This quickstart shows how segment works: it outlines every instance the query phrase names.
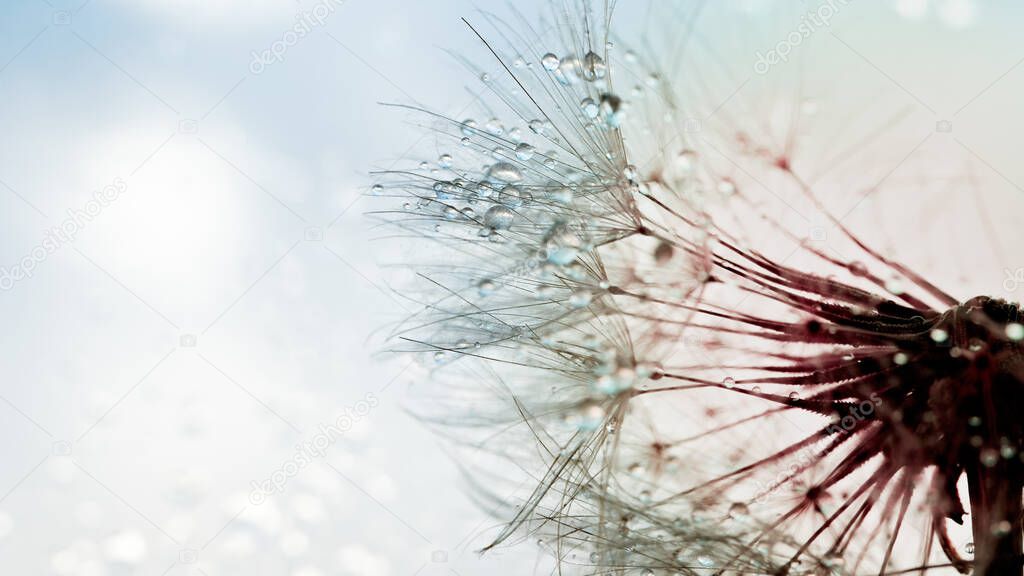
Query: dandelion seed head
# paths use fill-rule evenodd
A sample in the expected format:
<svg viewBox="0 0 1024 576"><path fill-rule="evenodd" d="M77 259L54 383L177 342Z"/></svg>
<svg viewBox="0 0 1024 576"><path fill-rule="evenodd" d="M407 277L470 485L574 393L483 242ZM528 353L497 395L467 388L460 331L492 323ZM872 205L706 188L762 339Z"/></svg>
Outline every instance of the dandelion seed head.
<svg viewBox="0 0 1024 576"><path fill-rule="evenodd" d="M394 330L397 350L424 357L443 387L428 418L484 462L470 482L495 502L509 470L523 472L532 490L502 510L505 525L487 548L528 538L566 563L589 563L595 573L633 574L788 573L856 573L946 563L960 570L969 564L950 543L948 523L963 524L971 497L959 483L992 483L993 473L1017 475L1023 431L1006 414L1022 397L1011 394L1005 410L991 411L984 382L1020 385L1020 343L1024 336L1015 305L989 297L959 301L860 238L832 213L804 174L806 159L782 139L824 106L814 99L742 112L696 98L694 82L654 50L611 48L607 21L572 2L551 32L502 25L484 44L498 65L484 70L467 63L484 85L477 119L454 120L416 109L437 124L433 166L416 163L380 174L379 197L403 207L381 215L417 256L418 288L407 294L418 310ZM976 557L993 558L1013 527L1002 528L1012 503L1004 498L979 507L993 512L973 533ZM924 555L892 553L913 521L930 545ZM808 242L799 230L809 215L828 223L829 245ZM711 115L754 114L753 121L709 123Z"/></svg>

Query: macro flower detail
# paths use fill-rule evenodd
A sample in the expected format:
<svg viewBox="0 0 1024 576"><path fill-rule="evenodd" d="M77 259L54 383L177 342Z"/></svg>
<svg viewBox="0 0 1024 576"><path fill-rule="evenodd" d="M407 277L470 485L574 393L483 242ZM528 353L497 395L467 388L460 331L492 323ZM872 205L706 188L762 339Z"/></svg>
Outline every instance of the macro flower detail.
<svg viewBox="0 0 1024 576"><path fill-rule="evenodd" d="M494 36L477 32L491 66L467 64L482 83L481 108L487 119L451 118L415 107L410 113L429 124L440 152L437 160L378 173L379 217L403 244L417 278L409 283L408 299L420 308L393 329L394 349L414 354L434 372L423 416L466 455L468 476L479 498L504 521L485 551L529 537L572 574L837 574L935 572L1020 575L1024 562L1021 521L1024 480L1024 368L1021 354L1024 326L1017 303L945 291L852 229L828 202L835 192L817 184L809 153L792 142L794 126L814 122L814 105L767 105L772 114L716 125L712 120L734 96L708 103L692 95L695 74L648 48L632 50L608 31L611 8L569 2L546 33L496 20ZM828 246L796 232L808 222L821 222L831 236Z"/></svg>

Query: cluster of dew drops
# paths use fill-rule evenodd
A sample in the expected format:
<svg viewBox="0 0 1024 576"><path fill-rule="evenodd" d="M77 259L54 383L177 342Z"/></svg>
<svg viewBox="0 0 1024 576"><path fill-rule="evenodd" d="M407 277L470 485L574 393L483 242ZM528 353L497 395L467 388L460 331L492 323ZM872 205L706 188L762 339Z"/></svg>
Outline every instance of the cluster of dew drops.
<svg viewBox="0 0 1024 576"><path fill-rule="evenodd" d="M490 157L488 163L465 172L479 176L462 176L457 165L458 152L442 152L434 162L421 161L418 171L433 178L432 197L405 200L402 209L419 213L432 207L440 207L439 222L434 224L434 232L444 234L456 230L501 244L531 207L554 214L553 222L542 231L537 231L538 255L497 277L474 278L472 282L479 297L486 298L502 288L508 277L517 282L528 274L540 274L542 278L558 275L575 282L577 286L561 301L573 309L587 308L610 284L603 280L587 285L587 271L578 259L594 248L584 219L577 221L559 216L561 206L566 214L574 213L581 189L589 185L604 186L619 182L638 183L640 176L636 166L628 165L593 182L587 174L559 161L557 149L541 151L528 141L532 132L537 140L557 144L560 137L549 119L534 118L509 129L496 117L480 123L470 117L457 123L462 147L469 149L474 156L481 152ZM632 101L660 84L658 74L645 74L642 84L631 87L628 100L609 91L607 64L600 55L590 50L585 56L544 54L538 64L554 81L565 87L584 85L586 94L572 113L586 130L611 132L620 129ZM615 433L615 423L608 420L604 400L636 387L644 387L660 374L659 364L620 359L614 350L593 337L583 345L595 350L593 398L582 402L563 416L566 426L588 432L604 427L609 433ZM566 185L530 186L530 174L557 174ZM532 291L539 300L552 301L559 297L560 290L541 284ZM685 150L680 157L681 168L693 168L695 152ZM434 352L434 364L443 365L453 357L443 350ZM513 68L533 68L536 64L518 56L511 63ZM458 342L454 348L480 348L480 343ZM638 62L635 52L627 51L623 56L626 63ZM615 151L607 150L599 160L615 161ZM497 81L485 72L479 78L486 85ZM382 195L385 185L375 184L371 193ZM490 205L482 214L477 213L480 204ZM487 149L500 139L506 143ZM550 178L540 177L540 182L551 182ZM609 41L606 46L609 51L615 46ZM534 192L543 197L535 200Z"/></svg>

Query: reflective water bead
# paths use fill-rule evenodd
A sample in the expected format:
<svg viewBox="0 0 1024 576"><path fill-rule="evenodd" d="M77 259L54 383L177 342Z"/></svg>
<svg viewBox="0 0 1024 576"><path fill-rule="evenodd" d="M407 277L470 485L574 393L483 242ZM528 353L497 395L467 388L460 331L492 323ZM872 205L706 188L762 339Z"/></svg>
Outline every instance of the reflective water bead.
<svg viewBox="0 0 1024 576"><path fill-rule="evenodd" d="M541 59L541 63L544 68L549 71L557 70L560 64L560 61L558 57L552 53L546 53Z"/></svg>
<svg viewBox="0 0 1024 576"><path fill-rule="evenodd" d="M502 189L498 196L498 200L503 204L512 208L517 208L523 204L522 194L519 188L515 186L507 186Z"/></svg>
<svg viewBox="0 0 1024 576"><path fill-rule="evenodd" d="M553 201L562 204L570 204L574 195L573 189L566 187L561 187L549 192L549 198Z"/></svg>
<svg viewBox="0 0 1024 576"><path fill-rule="evenodd" d="M605 410L599 404L593 403L587 403L580 407L577 416L577 427L582 430L586 430L591 431L599 428L605 416Z"/></svg>
<svg viewBox="0 0 1024 576"><path fill-rule="evenodd" d="M581 289L573 292L570 296L568 301L570 306L574 308L580 308L588 306L592 300L592 295L590 291L585 289Z"/></svg>
<svg viewBox="0 0 1024 576"><path fill-rule="evenodd" d="M487 296L494 292L496 287L494 282L489 279L484 279L479 282L477 286L479 295L482 296Z"/></svg>
<svg viewBox="0 0 1024 576"><path fill-rule="evenodd" d="M500 121L496 118L491 118L485 125L485 130L491 134L496 135L502 135L504 132L504 128Z"/></svg>
<svg viewBox="0 0 1024 576"><path fill-rule="evenodd" d="M522 180L522 173L519 168L512 164L505 162L498 162L490 167L487 171L487 179L498 182L516 183Z"/></svg>
<svg viewBox="0 0 1024 576"><path fill-rule="evenodd" d="M518 159L524 161L528 161L533 157L534 153L534 148L529 144L525 143L521 143L516 146L515 150L515 154Z"/></svg>
<svg viewBox="0 0 1024 576"><path fill-rule="evenodd" d="M747 516L749 512L747 505L741 502L736 502L731 505L729 512L729 516L733 518Z"/></svg>
<svg viewBox="0 0 1024 576"><path fill-rule="evenodd" d="M451 198L451 192L450 188L448 184L443 182L437 182L433 185L433 189L437 198L441 200L446 200Z"/></svg>
<svg viewBox="0 0 1024 576"><path fill-rule="evenodd" d="M559 265L566 265L572 263L577 257L582 247L583 243L581 239L565 224L555 224L545 236L543 244L546 254L547 260L552 263Z"/></svg>
<svg viewBox="0 0 1024 576"><path fill-rule="evenodd" d="M599 109L597 104L592 98L586 98L581 101L580 106L585 116L591 119L596 118L598 114Z"/></svg>
<svg viewBox="0 0 1024 576"><path fill-rule="evenodd" d="M604 60L592 50L585 55L583 63L583 72L586 79L591 81L604 78L607 72L607 66Z"/></svg>
<svg viewBox="0 0 1024 576"><path fill-rule="evenodd" d="M1005 326L1005 333L1008 338L1013 341L1019 341L1024 339L1024 325L1015 322L1011 322Z"/></svg>
<svg viewBox="0 0 1024 576"><path fill-rule="evenodd" d="M495 205L488 209L484 216L484 221L485 225L496 230L504 230L509 228L512 224L514 220L515 214L511 209L503 205Z"/></svg>
<svg viewBox="0 0 1024 576"><path fill-rule="evenodd" d="M442 168L449 168L452 163L452 156L449 154L443 154L439 156L437 163Z"/></svg>

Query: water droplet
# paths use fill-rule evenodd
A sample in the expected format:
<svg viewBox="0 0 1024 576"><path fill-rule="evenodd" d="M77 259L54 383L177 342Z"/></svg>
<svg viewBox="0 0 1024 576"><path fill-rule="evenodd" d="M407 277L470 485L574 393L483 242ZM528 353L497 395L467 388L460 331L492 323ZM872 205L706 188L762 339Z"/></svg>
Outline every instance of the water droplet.
<svg viewBox="0 0 1024 576"><path fill-rule="evenodd" d="M729 388L733 388L735 385L735 379L731 377L726 377L722 382L724 387Z"/></svg>
<svg viewBox="0 0 1024 576"><path fill-rule="evenodd" d="M897 352L893 357L893 362L897 365L901 366L907 364L909 358L907 354L902 352Z"/></svg>
<svg viewBox="0 0 1024 576"><path fill-rule="evenodd" d="M569 305L574 308L582 308L588 306L592 300L592 295L590 291L585 289L580 289L573 292L570 296L568 300Z"/></svg>
<svg viewBox="0 0 1024 576"><path fill-rule="evenodd" d="M525 143L521 143L516 146L515 150L515 154L518 159L523 161L527 161L531 159L534 155L534 147L529 144Z"/></svg>
<svg viewBox="0 0 1024 576"><path fill-rule="evenodd" d="M435 363L440 364L444 362L445 360L445 356L446 356L444 351L438 351L433 356Z"/></svg>
<svg viewBox="0 0 1024 576"><path fill-rule="evenodd" d="M584 78L590 81L604 78L607 72L607 66L604 60L596 52L591 51L584 56L583 67L583 72Z"/></svg>
<svg viewBox="0 0 1024 576"><path fill-rule="evenodd" d="M493 281L489 279L484 279L479 282L477 286L479 295L482 296L487 296L494 292L496 287Z"/></svg>
<svg viewBox="0 0 1024 576"><path fill-rule="evenodd" d="M440 200L447 200L452 198L452 187L450 184L443 182L436 182L433 186L436 198Z"/></svg>
<svg viewBox="0 0 1024 576"><path fill-rule="evenodd" d="M970 542L966 544L965 549L966 553L970 555L973 555L975 551L975 546L973 542Z"/></svg>
<svg viewBox="0 0 1024 576"><path fill-rule="evenodd" d="M990 468L995 466L998 462L999 458L998 452L993 448L986 448L980 451L980 459L983 465Z"/></svg>
<svg viewBox="0 0 1024 576"><path fill-rule="evenodd" d="M1012 445L1008 444L1003 444L1000 449L1000 455L1005 459L1009 459L1013 458L1016 454L1016 449Z"/></svg>
<svg viewBox="0 0 1024 576"><path fill-rule="evenodd" d="M657 264L666 264L672 257L674 253L674 248L669 242L661 242L656 248L653 256Z"/></svg>
<svg viewBox="0 0 1024 576"><path fill-rule="evenodd" d="M449 154L441 154L438 159L438 165L442 168L449 168L452 163L452 156Z"/></svg>
<svg viewBox="0 0 1024 576"><path fill-rule="evenodd" d="M713 560L707 556L702 555L697 558L698 564L705 568L711 568L714 564Z"/></svg>
<svg viewBox="0 0 1024 576"><path fill-rule="evenodd" d="M549 71L557 70L560 64L560 61L558 57L552 53L546 53L541 59L541 63L544 68Z"/></svg>
<svg viewBox="0 0 1024 576"><path fill-rule="evenodd" d="M487 83L491 81L491 78L489 74L485 72L480 75L480 78L482 82Z"/></svg>
<svg viewBox="0 0 1024 576"><path fill-rule="evenodd" d="M383 186L379 184L374 184L371 189L371 193L374 195L380 195L383 191Z"/></svg>
<svg viewBox="0 0 1024 576"><path fill-rule="evenodd" d="M848 268L853 275L861 277L867 276L868 272L866 265L861 262L857 261L853 261L848 263Z"/></svg>
<svg viewBox="0 0 1024 576"><path fill-rule="evenodd" d="M994 535L1000 536L1004 536L1010 533L1012 526L1010 522L1006 520L1003 520L998 522L993 525L991 530Z"/></svg>
<svg viewBox="0 0 1024 576"><path fill-rule="evenodd" d="M566 224L556 224L548 231L543 240L543 245L548 262L559 265L568 265L575 261L583 245L582 240Z"/></svg>
<svg viewBox="0 0 1024 576"><path fill-rule="evenodd" d="M465 136L471 136L477 133L476 129L477 125L476 121L472 119L467 119L462 122L462 126L461 130Z"/></svg>
<svg viewBox="0 0 1024 576"><path fill-rule="evenodd" d="M586 117L592 119L596 118L598 116L599 108L596 102L591 98L586 98L581 101L580 105L581 109Z"/></svg>
<svg viewBox="0 0 1024 576"><path fill-rule="evenodd" d="M1013 341L1021 341L1024 337L1024 325L1014 322L1006 325L1005 329L1005 333L1008 338Z"/></svg>
<svg viewBox="0 0 1024 576"><path fill-rule="evenodd" d="M505 162L498 162L490 167L487 172L486 176L490 181L513 183L518 182L522 180L522 173L519 168L512 164Z"/></svg>
<svg viewBox="0 0 1024 576"><path fill-rule="evenodd" d="M949 337L949 333L945 330L941 328L936 328L931 331L930 336L933 341L937 343L942 343L947 341Z"/></svg>
<svg viewBox="0 0 1024 576"><path fill-rule="evenodd" d="M741 502L734 502L730 507L729 511L729 515L731 518L742 517L749 515L749 510L747 505Z"/></svg>
<svg viewBox="0 0 1024 576"><path fill-rule="evenodd" d="M676 161L676 165L678 169L682 174L687 175L693 171L696 163L696 153L691 150L685 150L679 154Z"/></svg>
<svg viewBox="0 0 1024 576"><path fill-rule="evenodd" d="M443 211L444 218L451 220L457 218L460 212L455 208L451 206L446 206Z"/></svg>
<svg viewBox="0 0 1024 576"><path fill-rule="evenodd" d="M496 230L504 230L509 228L512 224L514 220L515 214L511 209L503 205L495 205L488 209L484 216L484 222L486 226Z"/></svg>
<svg viewBox="0 0 1024 576"><path fill-rule="evenodd" d="M577 412L576 417L576 426L581 430L586 430L591 431L599 428L605 416L605 409L597 403L589 402L582 405Z"/></svg>
<svg viewBox="0 0 1024 576"><path fill-rule="evenodd" d="M491 118L485 125L485 130L491 134L496 135L502 135L504 132L504 128L500 121L496 118Z"/></svg>
<svg viewBox="0 0 1024 576"><path fill-rule="evenodd" d="M626 165L623 170L623 175L629 180L635 182L639 177L639 173L636 166L632 165Z"/></svg>
<svg viewBox="0 0 1024 576"><path fill-rule="evenodd" d="M545 127L545 122L539 119L534 119L529 122L528 126L531 131L537 134L543 134Z"/></svg>
<svg viewBox="0 0 1024 576"><path fill-rule="evenodd" d="M561 187L548 191L548 196L552 201L560 204L567 205L571 203L574 195L573 189L566 187Z"/></svg>
<svg viewBox="0 0 1024 576"><path fill-rule="evenodd" d="M523 203L523 201L520 189L514 186L507 186L500 191L498 198L499 202L511 208L519 208Z"/></svg>

